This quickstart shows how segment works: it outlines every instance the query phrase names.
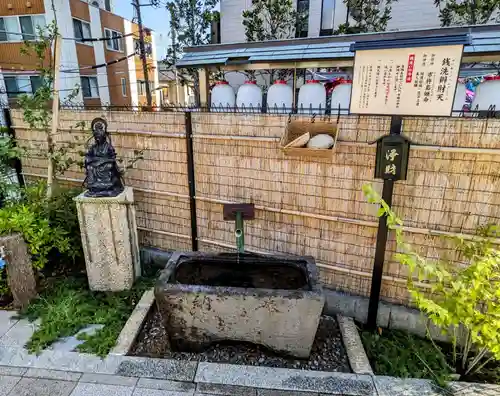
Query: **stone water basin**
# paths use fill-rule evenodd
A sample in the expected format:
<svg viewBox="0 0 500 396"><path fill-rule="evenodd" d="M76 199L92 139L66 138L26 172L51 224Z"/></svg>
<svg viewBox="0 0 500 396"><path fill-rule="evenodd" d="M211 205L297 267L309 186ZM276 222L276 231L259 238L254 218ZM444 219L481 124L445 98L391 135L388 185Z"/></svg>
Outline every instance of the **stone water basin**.
<svg viewBox="0 0 500 396"><path fill-rule="evenodd" d="M319 282L315 262L312 257L269 256L250 254L223 253L217 254L194 252L190 253L174 253L159 278L155 287L155 298L173 349L184 351L201 351L214 342L225 341L249 342L262 345L282 354L302 358L309 356L324 305L324 296Z"/></svg>

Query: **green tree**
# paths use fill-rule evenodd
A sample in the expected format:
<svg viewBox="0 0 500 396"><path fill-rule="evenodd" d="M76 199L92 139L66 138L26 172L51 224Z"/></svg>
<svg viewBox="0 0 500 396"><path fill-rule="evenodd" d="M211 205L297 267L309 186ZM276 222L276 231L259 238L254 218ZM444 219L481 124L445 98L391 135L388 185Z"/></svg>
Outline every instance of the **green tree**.
<svg viewBox="0 0 500 396"><path fill-rule="evenodd" d="M455 25L472 25L485 24L494 22L494 15L500 11L500 0L435 0L435 4L440 10L440 15L441 25L444 27Z"/></svg>
<svg viewBox="0 0 500 396"><path fill-rule="evenodd" d="M353 34L373 32L381 32L386 30L388 22L391 18L392 4L398 0L343 0L348 10L349 19L353 20L340 25L334 34Z"/></svg>
<svg viewBox="0 0 500 396"><path fill-rule="evenodd" d="M38 27L38 36L36 40L26 41L21 49L22 54L36 59L36 70L40 79L39 85L33 94L23 94L19 96L18 102L23 112L24 121L29 125L30 129L42 131L45 136L46 147L40 153L48 160L47 179L47 197L52 197L53 188L57 183L57 174L63 172L75 162L69 155L69 150L75 146L73 142L64 144L56 141L52 128L52 107L54 79L54 65L52 51L56 45L61 45L60 40L56 40L58 33L57 24L53 22L43 29ZM67 96L69 102L78 94L79 87L75 87L74 91ZM77 127L83 128L84 124L78 122Z"/></svg>
<svg viewBox="0 0 500 396"><path fill-rule="evenodd" d="M210 43L212 21L216 21L219 17L219 13L213 10L218 3L218 0L169 0L167 3L167 9L170 15L170 19L172 36L172 45L168 48L166 57L162 62L169 68L174 68L179 59L181 58L185 47L205 45ZM184 85L188 85L193 86L196 100L199 101L199 80L196 68L184 68L177 71L178 82Z"/></svg>
<svg viewBox="0 0 500 396"><path fill-rule="evenodd" d="M294 38L296 33L296 28L300 29L304 19L304 15L295 10L292 0L254 0L251 7L242 13L245 31L246 41L251 42L257 41L280 40Z"/></svg>

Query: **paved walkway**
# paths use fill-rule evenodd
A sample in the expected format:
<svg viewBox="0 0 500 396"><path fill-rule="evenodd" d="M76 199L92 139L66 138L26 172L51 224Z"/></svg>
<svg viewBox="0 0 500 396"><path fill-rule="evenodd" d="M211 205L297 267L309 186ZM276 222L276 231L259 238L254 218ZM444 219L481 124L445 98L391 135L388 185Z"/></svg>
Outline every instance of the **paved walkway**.
<svg viewBox="0 0 500 396"><path fill-rule="evenodd" d="M190 396L220 395L225 396L319 396L334 395L357 396L432 396L442 394L427 380L407 380L376 376L234 365L200 362L194 362L109 355L104 359L91 355L73 352L77 340L70 338L37 356L29 354L23 347L37 326L24 320L15 320L11 312L0 311L0 396ZM452 394L459 396L500 396L500 386L459 383L451 384Z"/></svg>

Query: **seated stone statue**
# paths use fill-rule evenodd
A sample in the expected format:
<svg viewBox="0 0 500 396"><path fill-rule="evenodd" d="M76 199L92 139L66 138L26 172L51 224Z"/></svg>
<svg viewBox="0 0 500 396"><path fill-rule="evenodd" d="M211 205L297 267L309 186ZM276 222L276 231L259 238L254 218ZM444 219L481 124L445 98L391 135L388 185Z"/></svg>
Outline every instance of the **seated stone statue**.
<svg viewBox="0 0 500 396"><path fill-rule="evenodd" d="M86 174L84 185L88 190L84 195L88 197L113 197L119 195L124 189L120 171L116 161L116 154L111 142L110 136L107 130L107 124L105 120L101 118L97 118L93 120L91 125L94 141L86 154L84 163Z"/></svg>

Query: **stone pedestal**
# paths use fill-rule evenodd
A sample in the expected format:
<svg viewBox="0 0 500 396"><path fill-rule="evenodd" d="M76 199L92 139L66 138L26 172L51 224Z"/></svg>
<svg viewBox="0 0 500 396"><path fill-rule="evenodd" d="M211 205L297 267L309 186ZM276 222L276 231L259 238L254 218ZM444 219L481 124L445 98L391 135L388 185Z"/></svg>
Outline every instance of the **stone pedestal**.
<svg viewBox="0 0 500 396"><path fill-rule="evenodd" d="M126 187L124 191L116 197L108 198L96 198L86 197L82 194L75 198L79 220L87 273L90 289L96 291L119 291L131 289L136 278L141 275L136 221L132 187Z"/></svg>

